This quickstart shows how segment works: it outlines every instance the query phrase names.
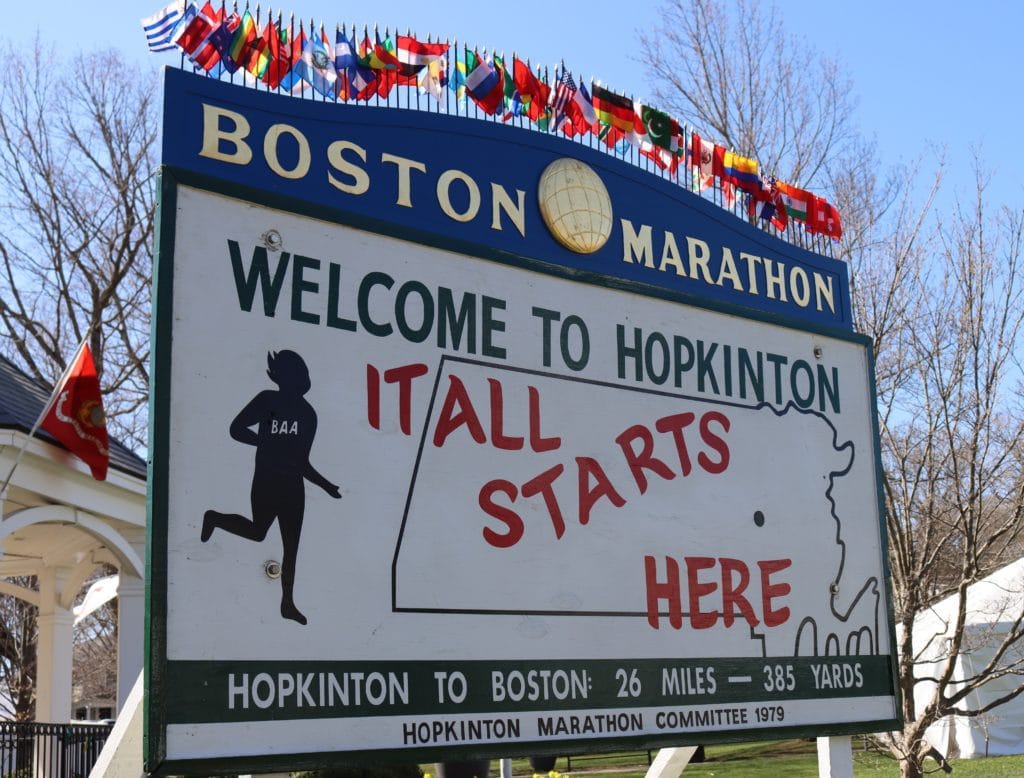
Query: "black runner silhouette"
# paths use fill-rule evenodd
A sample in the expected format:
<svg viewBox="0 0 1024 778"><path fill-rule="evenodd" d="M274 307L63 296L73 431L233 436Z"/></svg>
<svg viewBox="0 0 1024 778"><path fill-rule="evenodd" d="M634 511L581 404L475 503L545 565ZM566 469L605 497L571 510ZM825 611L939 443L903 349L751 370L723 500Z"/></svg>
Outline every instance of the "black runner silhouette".
<svg viewBox="0 0 1024 778"><path fill-rule="evenodd" d="M282 598L280 615L304 625L308 621L295 605L293 597L297 552L304 515L305 495L304 479L320 487L334 498L341 498L339 488L318 472L308 460L317 427L317 417L313 407L303 398L311 386L308 369L301 356L293 351L268 352L268 375L279 389L261 391L236 416L229 429L232 439L256 447L254 472L251 489L252 520L242 515L209 510L205 512L201 534L202 543L208 541L214 530L219 528L236 536L259 542L263 541L276 517L280 529L283 551L281 570Z"/></svg>

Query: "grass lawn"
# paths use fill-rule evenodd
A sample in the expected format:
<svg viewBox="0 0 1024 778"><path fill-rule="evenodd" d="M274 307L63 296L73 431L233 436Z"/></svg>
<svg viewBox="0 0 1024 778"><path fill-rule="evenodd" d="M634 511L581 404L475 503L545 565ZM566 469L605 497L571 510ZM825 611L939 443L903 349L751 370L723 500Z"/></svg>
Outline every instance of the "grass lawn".
<svg viewBox="0 0 1024 778"><path fill-rule="evenodd" d="M688 766L680 778L701 778L707 776L731 778L817 778L818 773L815 741L788 740L773 742L719 745L706 747L706 762ZM573 759L571 775L590 778L643 778L647 769L646 756L634 753ZM953 760L953 778L1019 778L1024 775L1024 755L970 760ZM899 778L898 765L888 756L862 749L856 737L854 743L854 778ZM526 760L513 760L513 774L518 777L532 775ZM933 761L926 762L926 771L940 776L944 775ZM567 761L561 757L554 768L564 773ZM496 775L498 766L492 762L492 775Z"/></svg>

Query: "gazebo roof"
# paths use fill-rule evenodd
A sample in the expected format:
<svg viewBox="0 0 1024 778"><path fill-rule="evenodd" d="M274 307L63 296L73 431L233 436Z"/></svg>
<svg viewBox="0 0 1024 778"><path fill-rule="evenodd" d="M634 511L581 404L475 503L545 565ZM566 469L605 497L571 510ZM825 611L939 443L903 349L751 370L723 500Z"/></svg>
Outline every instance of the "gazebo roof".
<svg viewBox="0 0 1024 778"><path fill-rule="evenodd" d="M49 398L52 388L34 380L7 358L0 354L0 429L12 429L30 432ZM119 470L144 479L146 475L146 462L112 436L109 441L110 466ZM45 431L38 430L35 437L63 448L64 447Z"/></svg>

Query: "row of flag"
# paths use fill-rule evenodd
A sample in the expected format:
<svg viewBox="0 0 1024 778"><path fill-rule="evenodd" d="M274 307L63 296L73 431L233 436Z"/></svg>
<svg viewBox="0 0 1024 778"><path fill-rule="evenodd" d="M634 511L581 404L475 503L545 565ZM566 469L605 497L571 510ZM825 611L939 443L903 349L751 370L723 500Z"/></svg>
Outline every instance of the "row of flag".
<svg viewBox="0 0 1024 778"><path fill-rule="evenodd" d="M485 114L527 118L542 130L573 136L590 133L619 153L631 147L676 178L681 167L692 177L691 187L700 192L718 183L727 205L732 208L741 192L750 218L763 220L784 231L792 220L808 231L838 240L843 234L838 210L824 198L770 176L762 176L757 161L735 153L688 130L668 114L596 84L577 83L563 64L551 83L518 57L487 56L467 47L451 56L449 43L421 41L410 35L364 34L357 43L338 27L333 42L323 28L307 30L271 17L262 27L247 8L241 13L212 5L177 0L141 22L151 51L180 49L197 67L214 76L242 71L272 89L294 93L311 89L328 99L348 101L387 97L396 86L412 86L442 102L446 87L459 99L471 99Z"/></svg>

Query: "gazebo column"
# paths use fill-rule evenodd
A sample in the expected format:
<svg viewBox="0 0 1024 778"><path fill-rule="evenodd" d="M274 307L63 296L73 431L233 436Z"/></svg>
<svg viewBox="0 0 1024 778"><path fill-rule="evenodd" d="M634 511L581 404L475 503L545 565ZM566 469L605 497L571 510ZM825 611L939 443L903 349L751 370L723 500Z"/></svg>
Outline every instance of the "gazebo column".
<svg viewBox="0 0 1024 778"><path fill-rule="evenodd" d="M117 594L118 608L117 709L120 712L139 674L143 670L144 656L145 614L145 587L143 579L123 569L119 573L119 582Z"/></svg>
<svg viewBox="0 0 1024 778"><path fill-rule="evenodd" d="M60 606L60 596L65 573L53 567L43 567L38 576L40 600L38 619L36 696L36 720L41 722L66 723L71 719L72 687L73 615L71 610Z"/></svg>

